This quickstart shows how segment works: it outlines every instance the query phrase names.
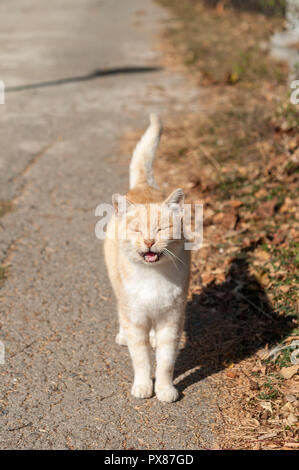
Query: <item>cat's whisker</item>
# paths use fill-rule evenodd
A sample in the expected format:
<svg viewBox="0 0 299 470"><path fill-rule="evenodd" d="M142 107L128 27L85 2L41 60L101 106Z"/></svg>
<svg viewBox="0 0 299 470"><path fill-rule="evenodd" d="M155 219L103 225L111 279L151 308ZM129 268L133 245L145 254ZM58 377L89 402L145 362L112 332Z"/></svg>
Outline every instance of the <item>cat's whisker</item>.
<svg viewBox="0 0 299 470"><path fill-rule="evenodd" d="M168 251L167 252L177 259L179 261L185 266L187 265L176 255L170 250L166 248L164 249Z"/></svg>
<svg viewBox="0 0 299 470"><path fill-rule="evenodd" d="M176 268L178 271L179 269L176 263L174 258L172 257L170 251L165 248L166 249L162 250L162 252L166 257L170 259Z"/></svg>

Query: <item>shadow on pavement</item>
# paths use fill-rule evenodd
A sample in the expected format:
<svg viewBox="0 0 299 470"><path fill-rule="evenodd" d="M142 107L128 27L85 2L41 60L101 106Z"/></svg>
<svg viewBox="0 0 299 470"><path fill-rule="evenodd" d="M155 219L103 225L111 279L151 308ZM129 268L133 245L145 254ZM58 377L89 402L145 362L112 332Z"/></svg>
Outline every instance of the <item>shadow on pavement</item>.
<svg viewBox="0 0 299 470"><path fill-rule="evenodd" d="M229 271L224 282L220 284L212 283L203 288L202 293L193 295L192 300L188 302L186 313L186 347L180 351L176 364L174 377L185 374L184 378L178 383L178 388L181 392L190 385L199 381L225 368L232 363L236 363L253 354L267 344L271 345L278 342L292 330L291 318L280 317L273 309L263 288L254 275L250 274L246 251L244 249L232 260Z"/></svg>
<svg viewBox="0 0 299 470"><path fill-rule="evenodd" d="M87 81L95 79L106 76L115 75L128 74L147 73L154 72L162 70L162 67L130 66L126 66L128 67L123 67L107 69L99 69L94 71L89 74L75 77L68 77L60 79L30 84L8 87L4 88L6 93L10 92L14 92L27 90L41 88L56 86L62 85L70 83Z"/></svg>

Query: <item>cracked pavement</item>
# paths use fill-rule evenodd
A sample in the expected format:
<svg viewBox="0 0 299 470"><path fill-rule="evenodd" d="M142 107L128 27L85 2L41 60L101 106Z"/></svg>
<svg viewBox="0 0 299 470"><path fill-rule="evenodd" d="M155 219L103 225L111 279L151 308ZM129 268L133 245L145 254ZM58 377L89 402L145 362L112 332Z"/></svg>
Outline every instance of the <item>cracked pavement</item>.
<svg viewBox="0 0 299 470"><path fill-rule="evenodd" d="M15 0L0 3L1 78L7 87L6 104L1 106L0 200L11 200L15 209L0 219L0 261L9 266L8 277L0 290L0 339L5 345L5 364L0 365L0 449L191 449L213 447L214 438L211 427L215 410L212 402L213 382L208 378L184 388L182 399L174 404L159 403L155 398L141 401L130 396L132 370L127 350L114 343L117 325L115 304L103 264L102 244L95 236L95 207L102 202L110 202L112 192L123 192L127 189L129 156L122 153L121 138L126 132L141 130L147 125L148 115L153 111L163 115L179 113L187 108L190 113L196 105L196 93L182 77L159 68L161 60L154 47L166 17L164 12L150 0L55 0L48 2ZM186 374L190 373L186 357ZM97 69L106 73L94 73Z"/></svg>

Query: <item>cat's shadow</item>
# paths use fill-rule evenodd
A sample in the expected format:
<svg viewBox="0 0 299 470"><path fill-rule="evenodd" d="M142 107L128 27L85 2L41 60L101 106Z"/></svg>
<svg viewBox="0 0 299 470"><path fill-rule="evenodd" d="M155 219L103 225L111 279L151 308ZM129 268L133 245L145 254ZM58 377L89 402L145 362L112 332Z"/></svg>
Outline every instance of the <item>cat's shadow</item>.
<svg viewBox="0 0 299 470"><path fill-rule="evenodd" d="M174 377L178 379L177 386L181 393L189 386L219 371L248 357L267 344L275 344L288 334L292 328L291 319L280 316L273 309L262 286L254 275L250 274L246 250L242 250L232 261L224 282L217 284L212 283L202 288L200 294L193 294L192 300L187 303L185 331L186 335L186 343L184 348L180 350L176 363Z"/></svg>

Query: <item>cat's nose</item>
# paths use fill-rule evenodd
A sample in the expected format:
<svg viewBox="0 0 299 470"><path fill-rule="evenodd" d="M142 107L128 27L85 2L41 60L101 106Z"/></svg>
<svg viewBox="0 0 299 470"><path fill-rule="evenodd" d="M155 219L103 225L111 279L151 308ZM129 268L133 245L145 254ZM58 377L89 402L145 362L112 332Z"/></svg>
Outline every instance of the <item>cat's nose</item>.
<svg viewBox="0 0 299 470"><path fill-rule="evenodd" d="M145 245L149 248L153 247L152 246L155 242L155 240L151 239L144 239L144 241Z"/></svg>

